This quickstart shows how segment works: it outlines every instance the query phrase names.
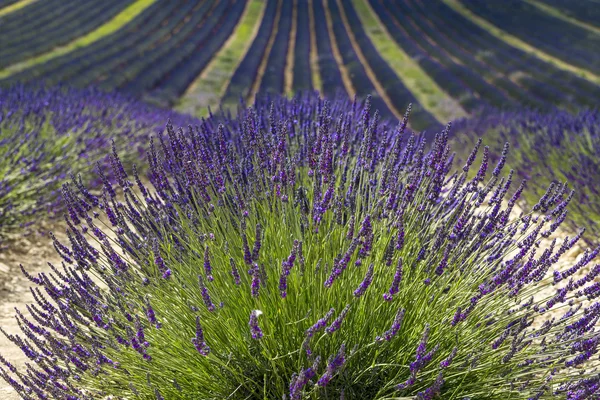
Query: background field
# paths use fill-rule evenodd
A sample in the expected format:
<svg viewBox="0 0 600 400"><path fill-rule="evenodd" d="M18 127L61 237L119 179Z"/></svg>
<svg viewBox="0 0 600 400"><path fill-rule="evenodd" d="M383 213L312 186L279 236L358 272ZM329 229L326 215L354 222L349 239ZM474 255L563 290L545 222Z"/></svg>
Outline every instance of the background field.
<svg viewBox="0 0 600 400"><path fill-rule="evenodd" d="M207 106L236 106L240 98L249 103L257 93L292 93L316 89L328 97L339 92L351 96L373 94L373 105L385 117L401 117L409 103L413 104L411 124L415 129L438 128L450 119L476 114L481 108L531 108L548 111L555 107L571 111L596 105L600 96L600 34L598 4L593 0L568 1L560 0L519 0L497 1L459 0L205 0L201 1L183 0L5 0L0 3L0 85L42 79L50 83L63 82L77 86L94 85L106 90L115 89L165 107L172 107L197 115L207 115Z"/></svg>

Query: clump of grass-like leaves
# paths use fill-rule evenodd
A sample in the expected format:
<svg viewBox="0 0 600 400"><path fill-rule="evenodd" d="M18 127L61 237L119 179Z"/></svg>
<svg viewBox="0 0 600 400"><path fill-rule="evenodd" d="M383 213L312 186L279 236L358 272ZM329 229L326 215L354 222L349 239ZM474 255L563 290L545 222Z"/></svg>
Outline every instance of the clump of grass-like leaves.
<svg viewBox="0 0 600 400"><path fill-rule="evenodd" d="M31 223L36 215L47 212L53 213L62 210L57 200L61 185L69 174L91 171L96 163L108 153L113 139L127 161L139 159L140 152L149 136L162 130L167 119L171 118L181 124L194 123L198 121L169 111L155 108L115 93L104 93L90 88L82 90L64 87L47 87L41 84L30 84L0 88L0 194L0 237L19 229L23 234L23 228Z"/></svg>
<svg viewBox="0 0 600 400"><path fill-rule="evenodd" d="M511 213L525 186L508 195L510 180L500 180L505 159L490 167L488 148L473 151L466 164L455 168L446 130L437 135L429 150L419 136L406 133L406 119L396 127L380 123L367 106L339 101L329 104L315 96L290 100L280 99L240 112L236 118L211 117L194 129L176 131L170 126L148 152L150 189L135 175L127 175L117 156L111 161L117 186L105 179L103 195L94 196L81 187L66 186L70 245L55 243L66 264L52 273L32 277L37 303L18 315L24 336L9 336L33 361L23 373L5 361L0 374L25 398L96 399L111 395L116 398L263 399L337 398L368 399L414 398L425 399L590 398L598 393L600 378L588 361L596 354L599 337L594 327L600 316L599 285L589 283L600 273L600 265L578 280L572 276L596 256L597 248L569 269L557 270L556 262L580 237L539 244L561 224L569 198L563 189L548 191L535 205L536 212L513 217ZM553 284L556 290L544 299L533 295ZM93 217L98 208L106 218Z"/></svg>
<svg viewBox="0 0 600 400"><path fill-rule="evenodd" d="M546 114L530 111L485 112L480 118L460 120L454 126L458 148L468 148L481 136L486 138L494 152L499 155L505 142L509 142L515 148L508 162L509 167L514 169L519 177L525 178L532 182L531 189L525 192L525 198L532 203L545 192L548 183L562 184L568 182L576 189L575 202L570 208L570 215L567 224L573 231L579 226L585 226L592 233L587 236L589 242L599 243L600 232L600 110L582 111L575 115L562 111ZM462 154L468 156L468 150Z"/></svg>

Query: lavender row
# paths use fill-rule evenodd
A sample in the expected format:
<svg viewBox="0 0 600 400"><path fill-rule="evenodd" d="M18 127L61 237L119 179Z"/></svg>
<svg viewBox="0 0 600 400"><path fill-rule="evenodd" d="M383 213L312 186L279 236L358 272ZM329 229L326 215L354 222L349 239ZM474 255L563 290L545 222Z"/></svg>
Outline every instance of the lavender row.
<svg viewBox="0 0 600 400"><path fill-rule="evenodd" d="M26 227L39 216L60 214L62 207L59 198L61 184L71 176L84 172L86 181L98 161L102 161L113 140L121 146L128 162L134 160L143 155L143 142L151 135L161 131L165 118L171 118L182 123L193 123L198 120L172 112L152 107L122 95L104 93L94 89L77 90L65 87L47 87L37 84L16 85L6 89L0 89L0 148L2 153L0 191L0 235L24 232Z"/></svg>
<svg viewBox="0 0 600 400"><path fill-rule="evenodd" d="M405 131L409 116L396 126L385 123L366 105L340 100L328 103L315 96L261 100L252 108L241 110L236 117L212 116L195 126L168 129L149 144L148 158L150 187L123 165L115 151L110 160L112 181L102 174L103 191L95 194L75 183L63 186L68 218L68 244L53 240L64 266L51 266L52 272L30 276L36 303L16 313L22 334L6 336L32 361L20 370L2 357L0 373L25 399L91 399L111 396L151 398L404 398L581 399L598 397L600 378L594 366L599 338L595 328L600 317L598 247L587 250L575 264L560 267L562 255L577 245L583 234L548 241L566 219L568 206L576 198L565 184L551 185L530 209L513 216L529 188L504 166L510 161L507 144L498 159L480 140L458 166L449 143L449 125L428 145L422 137Z"/></svg>

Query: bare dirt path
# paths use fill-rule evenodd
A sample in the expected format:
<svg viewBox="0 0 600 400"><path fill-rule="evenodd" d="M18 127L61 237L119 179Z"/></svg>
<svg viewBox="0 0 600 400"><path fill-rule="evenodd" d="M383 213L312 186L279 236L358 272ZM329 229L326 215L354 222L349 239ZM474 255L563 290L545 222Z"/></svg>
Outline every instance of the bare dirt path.
<svg viewBox="0 0 600 400"><path fill-rule="evenodd" d="M15 306L26 312L25 305L33 302L33 297L29 289L32 285L22 274L18 264L22 264L30 273L34 274L49 270L48 261L60 266L60 259L53 249L52 242L48 234L43 235L38 233L26 238L19 239L10 243L8 250L0 251L0 326L9 334L21 333L14 317ZM4 335L0 334L0 354L18 368L23 367L28 360L22 351L7 339ZM0 378L0 400L17 400L21 398L5 381ZM62 240L64 228L56 228L56 236Z"/></svg>

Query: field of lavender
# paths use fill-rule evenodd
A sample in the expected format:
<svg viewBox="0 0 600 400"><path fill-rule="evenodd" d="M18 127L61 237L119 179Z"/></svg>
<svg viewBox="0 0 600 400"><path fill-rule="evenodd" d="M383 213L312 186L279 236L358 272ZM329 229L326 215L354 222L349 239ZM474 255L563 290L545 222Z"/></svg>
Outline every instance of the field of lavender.
<svg viewBox="0 0 600 400"><path fill-rule="evenodd" d="M192 399L455 399L600 399L600 301L600 3L595 0L397 0L0 0L0 383L1 400Z"/></svg>

